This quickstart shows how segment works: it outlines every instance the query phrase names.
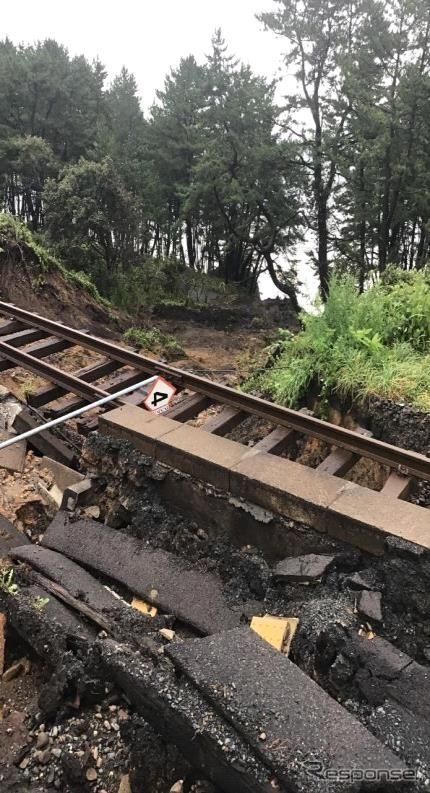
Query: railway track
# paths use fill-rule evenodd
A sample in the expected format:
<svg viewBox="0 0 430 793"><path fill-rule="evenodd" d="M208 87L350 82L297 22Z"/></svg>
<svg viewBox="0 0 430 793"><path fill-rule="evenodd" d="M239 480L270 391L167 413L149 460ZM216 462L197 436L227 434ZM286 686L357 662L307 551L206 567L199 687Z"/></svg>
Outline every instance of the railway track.
<svg viewBox="0 0 430 793"><path fill-rule="evenodd" d="M19 365L47 382L29 397L30 406L48 418L59 417L156 374L169 378L178 390L178 400L166 415L154 419L139 409L146 395L139 393L115 400L117 409L101 418L99 435L90 439L100 462L110 447L113 451L108 498L98 491L99 504L122 503L125 485L131 513L139 518L143 536L80 516L71 522L64 511L58 514L38 544L21 545L21 534L8 551L19 586L16 593L0 587L0 609L48 665L67 671L76 646L75 668L85 681L86 659L97 657L100 679L115 682L133 708L168 742L178 746L191 765L228 793L292 789L307 793L310 782L305 758L323 756L328 768L343 781L336 789L352 793L357 783L345 784L341 775L379 770L388 780L383 789L396 793L398 778L412 779L414 793L424 789L416 780L429 773L428 743L422 737L428 726L428 668L415 660L427 640L424 594L428 580L428 512L413 505L396 503L390 513L389 500L405 497L412 476L430 481L430 459L376 440L363 430L354 432L237 391L4 303L0 305L0 373ZM167 510L156 501L157 527L142 510L138 486L133 496L115 454L129 455L129 447L112 445L111 438L128 438L136 448L172 468L159 487L172 486L166 493ZM392 470L383 489L391 499L365 491L332 478L345 476L362 456L372 459ZM320 477L280 456L304 437L317 438L333 448L317 469L332 476ZM249 452L226 438L251 415L274 427ZM75 347L94 351L100 359L71 374L53 364L52 356ZM286 632L275 651L263 630L267 617L274 624L296 622L287 650ZM216 536L208 532L210 510L236 542L224 550L225 536L214 555ZM193 498L199 487L193 478L214 485L202 491L207 510L197 534ZM274 511L269 523L246 511L229 522L228 511L242 511L243 502ZM383 595L384 621L375 614L373 623L364 599ZM345 686L345 662L357 658L347 687L335 698L332 692L338 678ZM407 556L404 545L385 546L386 539L410 539L423 547ZM154 622L138 611L129 620L134 602L156 609ZM255 563L260 546L276 551L260 569ZM180 425L212 407L199 428ZM304 523L306 530L295 533L284 517ZM392 713L400 739L392 752ZM169 537L167 547L152 543L158 532ZM315 793L326 791L326 779L310 784ZM95 415L81 427L85 433L98 425ZM182 500L176 513L174 498L176 478ZM318 686L308 669L314 652ZM347 544L357 545L365 554L348 553ZM41 775L39 757L34 750L31 761ZM180 505L191 506L184 525ZM389 644L394 630L404 644ZM177 476L176 460L190 478ZM263 459L262 471L252 470L257 458ZM253 631L262 626L265 642ZM220 471L228 486L218 486ZM200 542L208 543L205 558ZM294 656L287 658L292 641ZM114 597L117 586L123 598ZM236 532L240 520L244 533Z"/></svg>
<svg viewBox="0 0 430 793"><path fill-rule="evenodd" d="M4 302L0 303L0 373L17 366L46 380L46 385L28 396L29 406L52 418L63 416L80 407L142 380L142 375L164 375L178 388L178 402L168 411L168 416L178 421L185 422L196 417L211 405L221 406L220 412L205 421L201 429L218 436L226 436L251 415L266 421L275 428L257 444L257 450L279 456L300 437L306 436L320 440L334 448L317 469L336 476L345 476L360 458L368 458L390 469L391 473L383 488L388 495L401 498L406 497L413 477L430 482L430 459L423 455L388 444L372 437L365 431L354 431L322 421L305 411L296 411L241 392L186 371L152 360L133 351ZM76 346L99 354L100 360L71 374L46 360L53 355ZM143 404L143 393L135 393L130 397L118 400L116 406L126 403ZM81 422L80 429L84 433L97 428L97 416Z"/></svg>

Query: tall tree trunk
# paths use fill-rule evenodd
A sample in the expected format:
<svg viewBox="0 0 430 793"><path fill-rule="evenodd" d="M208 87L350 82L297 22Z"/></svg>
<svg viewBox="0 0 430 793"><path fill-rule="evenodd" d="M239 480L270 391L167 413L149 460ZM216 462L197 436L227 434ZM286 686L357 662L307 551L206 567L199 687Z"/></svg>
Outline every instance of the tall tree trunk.
<svg viewBox="0 0 430 793"><path fill-rule="evenodd" d="M264 258L266 262L269 273L274 284L281 292L289 297L292 308L296 314L300 314L301 308L298 299L296 290L294 286L280 281L277 274L275 264L270 253L264 253Z"/></svg>

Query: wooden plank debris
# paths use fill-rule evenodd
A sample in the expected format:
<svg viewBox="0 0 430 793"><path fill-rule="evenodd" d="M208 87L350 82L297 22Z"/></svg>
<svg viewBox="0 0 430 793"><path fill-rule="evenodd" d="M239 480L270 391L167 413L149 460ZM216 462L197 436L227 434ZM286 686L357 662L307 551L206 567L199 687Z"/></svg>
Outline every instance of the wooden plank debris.
<svg viewBox="0 0 430 793"><path fill-rule="evenodd" d="M31 445L44 455L48 456L69 467L75 467L77 461L75 452L69 448L66 444L49 431L43 431L31 438ZM39 426L44 423L39 419L34 418L28 409L23 409L16 417L14 423L14 429L20 434Z"/></svg>
<svg viewBox="0 0 430 793"><path fill-rule="evenodd" d="M0 451L0 467L13 472L21 473L24 471L27 449L27 442L24 440L15 443L15 444ZM0 442L8 440L16 435L16 431L12 429L10 430L0 430Z"/></svg>

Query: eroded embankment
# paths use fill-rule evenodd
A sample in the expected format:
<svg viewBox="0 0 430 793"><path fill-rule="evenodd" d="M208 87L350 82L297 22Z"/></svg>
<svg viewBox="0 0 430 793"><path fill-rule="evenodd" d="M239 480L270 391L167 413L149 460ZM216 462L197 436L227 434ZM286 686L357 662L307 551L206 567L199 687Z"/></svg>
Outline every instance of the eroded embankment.
<svg viewBox="0 0 430 793"><path fill-rule="evenodd" d="M171 551L202 569L214 571L221 577L229 600L249 616L267 613L299 618L299 628L293 643L291 656L294 661L374 732L377 737L419 768L423 779L428 775L430 764L428 745L428 707L423 690L429 685L425 663L430 662L430 557L418 546L391 539L384 557L375 557L323 536L304 525L284 520L247 503L232 502L229 496L142 456L128 445L93 435L84 447L85 465L97 476L98 504L107 523L148 541L154 547ZM313 553L313 563L305 574L287 566L275 567L276 558L305 556Z"/></svg>

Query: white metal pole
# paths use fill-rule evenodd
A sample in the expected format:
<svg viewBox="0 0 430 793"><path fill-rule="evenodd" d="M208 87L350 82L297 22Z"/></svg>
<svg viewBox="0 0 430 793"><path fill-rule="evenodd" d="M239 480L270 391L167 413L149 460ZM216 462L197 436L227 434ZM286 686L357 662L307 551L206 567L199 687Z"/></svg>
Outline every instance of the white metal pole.
<svg viewBox="0 0 430 793"><path fill-rule="evenodd" d="M148 379L102 398L93 403L84 406L66 415L50 421L42 425L0 443L0 451L20 441L28 439L38 434L43 431L51 429L71 419L76 418L87 412L113 401L118 398L125 396L150 384L157 380L157 376L153 376Z"/></svg>

